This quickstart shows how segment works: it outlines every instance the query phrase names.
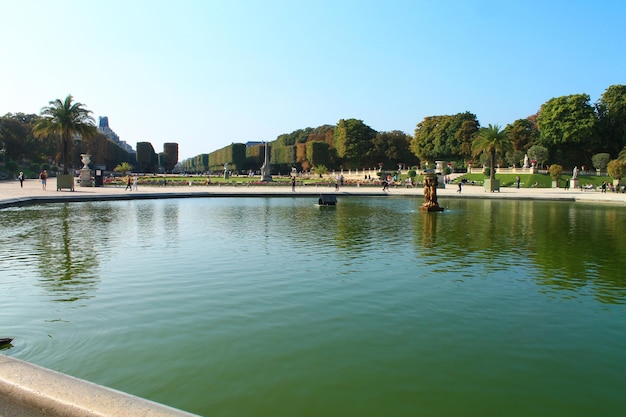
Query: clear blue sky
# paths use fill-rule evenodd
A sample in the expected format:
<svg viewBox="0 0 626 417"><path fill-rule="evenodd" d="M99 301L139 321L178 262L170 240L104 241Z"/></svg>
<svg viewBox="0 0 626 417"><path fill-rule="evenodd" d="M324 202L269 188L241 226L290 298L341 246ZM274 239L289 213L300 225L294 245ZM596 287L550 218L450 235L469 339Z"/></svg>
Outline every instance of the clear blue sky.
<svg viewBox="0 0 626 417"><path fill-rule="evenodd" d="M108 116L111 128L135 149L137 141L150 141L158 153L166 142L178 142L180 160L216 150L233 142L274 140L278 135L302 128L336 123L340 118L357 118L378 131L401 130L412 135L416 125L426 117L469 111L476 114L481 124L506 124L535 113L551 97L588 93L593 104L610 85L626 84L626 1L495 0L475 1L323 0L309 1L275 0L177 0L163 1L75 0L0 0L2 13L0 57L0 116L8 112L38 113L50 101L71 94L93 112L94 117Z"/></svg>

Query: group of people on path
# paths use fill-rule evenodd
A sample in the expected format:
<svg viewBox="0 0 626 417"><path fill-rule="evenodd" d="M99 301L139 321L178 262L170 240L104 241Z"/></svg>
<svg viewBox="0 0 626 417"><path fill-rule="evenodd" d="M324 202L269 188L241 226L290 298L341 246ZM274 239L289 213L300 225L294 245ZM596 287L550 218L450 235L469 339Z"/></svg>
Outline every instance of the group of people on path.
<svg viewBox="0 0 626 417"><path fill-rule="evenodd" d="M48 176L47 174L47 170L43 170L39 173L38 177L42 185L42 188L45 192L47 185L47 180ZM23 188L24 180L25 182L25 177L24 172L20 171L17 177L17 181L18 180L20 184L20 188Z"/></svg>
<svg viewBox="0 0 626 417"><path fill-rule="evenodd" d="M138 177L136 176L132 177L132 183L131 181L131 177L129 174L127 177L127 184L125 190L136 191L138 190Z"/></svg>

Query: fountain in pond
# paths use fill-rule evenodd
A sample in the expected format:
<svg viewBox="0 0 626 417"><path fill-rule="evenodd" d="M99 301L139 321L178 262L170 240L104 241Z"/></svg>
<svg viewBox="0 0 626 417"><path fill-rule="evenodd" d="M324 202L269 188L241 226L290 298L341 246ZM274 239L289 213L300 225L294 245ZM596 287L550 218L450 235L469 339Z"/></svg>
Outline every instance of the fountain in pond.
<svg viewBox="0 0 626 417"><path fill-rule="evenodd" d="M437 193L438 179L436 173L426 173L424 181L424 202L419 208L420 211L432 212L443 211L444 209L440 207L437 201Z"/></svg>

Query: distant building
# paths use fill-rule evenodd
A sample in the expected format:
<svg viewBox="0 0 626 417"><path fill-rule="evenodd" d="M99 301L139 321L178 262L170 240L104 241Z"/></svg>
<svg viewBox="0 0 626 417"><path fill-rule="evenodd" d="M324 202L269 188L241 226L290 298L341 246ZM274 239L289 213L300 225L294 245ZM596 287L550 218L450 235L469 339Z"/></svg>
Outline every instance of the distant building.
<svg viewBox="0 0 626 417"><path fill-rule="evenodd" d="M249 141L245 143L245 146L248 147L263 145L264 145L265 142L259 141Z"/></svg>
<svg viewBox="0 0 626 417"><path fill-rule="evenodd" d="M133 149L131 145L124 141L121 141L119 137L109 126L108 116L100 116L97 130L106 137L117 144L125 150L131 153L137 153Z"/></svg>

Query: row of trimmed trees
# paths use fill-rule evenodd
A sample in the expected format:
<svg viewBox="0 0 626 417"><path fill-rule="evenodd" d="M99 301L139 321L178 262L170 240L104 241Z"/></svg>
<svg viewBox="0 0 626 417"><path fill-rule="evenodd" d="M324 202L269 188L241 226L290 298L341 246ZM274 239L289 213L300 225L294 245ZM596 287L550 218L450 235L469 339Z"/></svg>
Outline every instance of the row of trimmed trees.
<svg viewBox="0 0 626 417"><path fill-rule="evenodd" d="M270 162L274 172L289 172L292 168L307 171L314 167L336 169L391 168L396 169L399 163L407 167L417 165L420 161L410 149L411 137L400 131L378 132L365 124L361 119L341 119L336 126L324 125L317 128L300 129L289 134L280 135L269 147L270 153ZM257 143L250 146L240 143L236 143L208 154L204 154L182 161L182 167L186 172L220 171L227 161L232 169L241 171L258 170L264 160L265 146Z"/></svg>
<svg viewBox="0 0 626 417"><path fill-rule="evenodd" d="M341 169L379 167L382 162L385 169L394 168L399 164L410 166L438 160L449 161L454 168L465 168L470 161L476 164L489 164L489 153L476 153L474 143L480 139L482 128L476 116L468 111L454 115L428 116L418 123L412 137L400 131L378 132L357 119L340 119L336 125L323 125L316 128L306 128L278 136L271 144L271 165L277 171L288 165L305 171L314 166L323 165L331 169ZM542 105L537 113L526 118L516 120L502 129L510 146L493 155L494 163L501 166L521 166L525 156L538 165L558 163L568 167L579 166L593 166L603 169L607 166L595 160L594 155L603 154L608 155L607 161L616 157L626 144L626 85L613 85L608 88L596 103L592 104L588 94L578 94L553 98ZM246 150L246 159L243 163L221 160L218 156L219 164L206 163L214 153L206 154L183 162L183 169L193 171L212 170L227 161L243 169L258 169L262 160L256 161L248 155L250 151ZM316 148L326 150L313 154L310 143L326 144Z"/></svg>

